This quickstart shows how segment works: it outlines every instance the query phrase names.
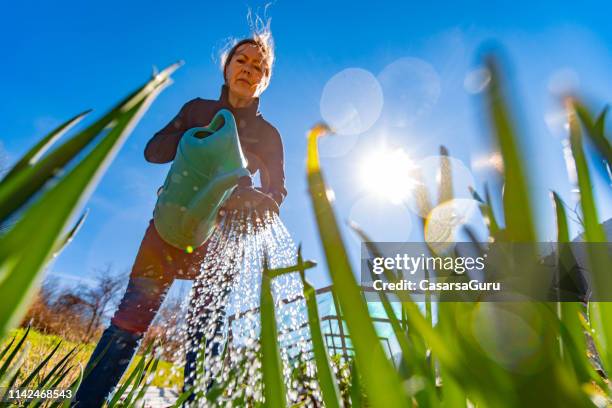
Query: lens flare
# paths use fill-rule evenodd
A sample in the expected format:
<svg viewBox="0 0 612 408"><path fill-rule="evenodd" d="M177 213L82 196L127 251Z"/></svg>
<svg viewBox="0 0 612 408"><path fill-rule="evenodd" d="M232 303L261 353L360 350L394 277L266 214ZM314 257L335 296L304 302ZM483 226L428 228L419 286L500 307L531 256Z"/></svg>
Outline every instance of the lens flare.
<svg viewBox="0 0 612 408"><path fill-rule="evenodd" d="M424 60L413 57L403 57L386 66L377 77L383 90L384 98L383 115L388 125L401 128L409 126L418 119L431 111L436 104L441 93L441 83L439 75L433 66Z"/></svg>
<svg viewBox="0 0 612 408"><path fill-rule="evenodd" d="M361 179L367 190L379 197L390 201L395 204L403 202L411 193L415 185L415 181L413 175L415 168L414 162L403 149L399 148L394 150L389 150L383 149L368 155L364 160L361 166Z"/></svg>
<svg viewBox="0 0 612 408"><path fill-rule="evenodd" d="M426 218L430 216L430 212L438 205L452 197L455 199L472 199L470 188L474 188L475 184L474 177L468 167L460 160L450 156L428 156L416 162L416 169L414 173L415 183L415 193L408 196L405 202L409 209L422 218Z"/></svg>
<svg viewBox="0 0 612 408"><path fill-rule="evenodd" d="M356 135L367 131L379 118L383 104L383 94L380 84L374 75L366 70L358 68L348 68L334 75L326 84L323 90L320 103L320 111L323 118L333 128L336 133L344 135Z"/></svg>
<svg viewBox="0 0 612 408"><path fill-rule="evenodd" d="M468 72L464 79L464 87L467 92L471 94L476 94L482 92L489 85L491 78L491 74L488 69L484 68L479 68Z"/></svg>

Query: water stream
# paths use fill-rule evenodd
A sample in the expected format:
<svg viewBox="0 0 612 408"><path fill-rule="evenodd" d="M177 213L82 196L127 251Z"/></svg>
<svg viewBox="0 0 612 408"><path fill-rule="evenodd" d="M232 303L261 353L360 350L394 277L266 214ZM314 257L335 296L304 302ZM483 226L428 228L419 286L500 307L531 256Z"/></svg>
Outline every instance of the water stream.
<svg viewBox="0 0 612 408"><path fill-rule="evenodd" d="M208 242L208 250L199 275L191 288L188 314L179 327L172 330L182 346L175 354L176 370L182 370L182 363L190 351L195 356L192 375L185 381L194 383L198 397L191 406L251 406L263 402L263 390L259 341L260 323L259 311L261 279L265 258L270 269L295 265L297 258L296 245L277 214L270 212L263 214L242 211L233 211L225 214ZM287 405L301 403L305 406L322 406L319 387L315 379L315 371L302 283L298 273L289 273L272 280L272 291L275 304L279 346L283 364L283 375L287 392ZM206 393L214 397L214 401L207 400Z"/></svg>

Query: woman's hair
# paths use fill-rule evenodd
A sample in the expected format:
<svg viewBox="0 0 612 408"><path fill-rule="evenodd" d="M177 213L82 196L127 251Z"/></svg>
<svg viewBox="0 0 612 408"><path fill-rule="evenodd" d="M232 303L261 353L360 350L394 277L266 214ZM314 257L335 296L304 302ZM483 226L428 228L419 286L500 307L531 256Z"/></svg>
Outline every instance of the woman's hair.
<svg viewBox="0 0 612 408"><path fill-rule="evenodd" d="M264 24L262 19L256 16L256 19L253 30L252 36L244 39L231 41L227 48L221 55L221 65L223 69L223 75L225 80L227 79L226 75L228 66L235 53L239 47L245 44L251 44L257 46L261 52L264 58L263 63L265 75L269 82L272 72L272 67L275 59L273 38L270 29L270 20Z"/></svg>

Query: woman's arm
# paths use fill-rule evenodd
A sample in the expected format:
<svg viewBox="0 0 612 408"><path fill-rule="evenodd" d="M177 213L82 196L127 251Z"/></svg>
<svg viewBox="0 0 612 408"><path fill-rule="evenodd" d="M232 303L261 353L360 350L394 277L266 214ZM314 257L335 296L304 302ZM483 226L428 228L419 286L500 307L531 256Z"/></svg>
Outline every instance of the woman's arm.
<svg viewBox="0 0 612 408"><path fill-rule="evenodd" d="M188 102L182 107L180 111L164 128L159 131L150 139L145 148L144 153L145 159L152 163L166 163L172 161L175 156L179 141L183 133L191 127L193 105L196 99Z"/></svg>
<svg viewBox="0 0 612 408"><path fill-rule="evenodd" d="M282 140L280 135L276 128L271 126L267 136L267 143L264 143L262 147L263 151L261 157L264 162L264 169L260 169L268 174L261 175L262 183L265 178L268 183L262 185L264 192L270 195L280 206L287 194L285 186L284 159L284 154Z"/></svg>

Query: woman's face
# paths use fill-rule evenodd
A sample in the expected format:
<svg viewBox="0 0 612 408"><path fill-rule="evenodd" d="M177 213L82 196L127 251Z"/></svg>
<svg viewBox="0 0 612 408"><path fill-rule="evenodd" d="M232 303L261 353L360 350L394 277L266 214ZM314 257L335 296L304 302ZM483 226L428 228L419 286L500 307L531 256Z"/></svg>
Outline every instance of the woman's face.
<svg viewBox="0 0 612 408"><path fill-rule="evenodd" d="M258 97L266 88L268 84L268 74L269 70L265 63L264 56L259 47L253 44L242 44L235 52L228 64L226 72L226 83L232 93L244 98L253 98Z"/></svg>

